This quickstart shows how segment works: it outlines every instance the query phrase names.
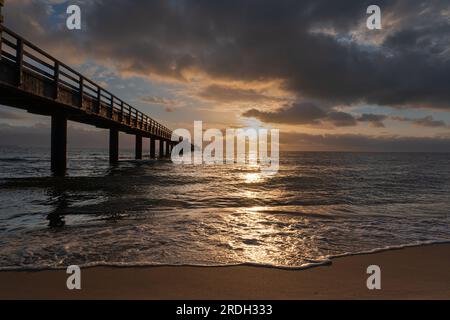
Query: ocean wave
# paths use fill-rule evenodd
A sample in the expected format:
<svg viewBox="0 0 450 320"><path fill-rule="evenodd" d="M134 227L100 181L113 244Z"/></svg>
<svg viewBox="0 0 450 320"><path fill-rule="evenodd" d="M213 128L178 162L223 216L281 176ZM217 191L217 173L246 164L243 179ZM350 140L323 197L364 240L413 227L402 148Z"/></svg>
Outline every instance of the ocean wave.
<svg viewBox="0 0 450 320"><path fill-rule="evenodd" d="M48 161L33 164L17 162L28 149L16 153L3 153L11 162L0 165L0 269L53 269L73 263L83 266L151 266L172 265L211 266L246 265L292 269L301 269L329 263L335 257L368 253L430 243L439 243L449 238L450 186L449 157L394 154L296 154L282 159L280 172L273 176L262 176L258 169L238 165L224 166L177 166L168 161L124 161L113 167L96 151L69 155L69 177L55 178L50 175ZM46 159L49 154L39 153L25 159Z"/></svg>
<svg viewBox="0 0 450 320"><path fill-rule="evenodd" d="M326 256L321 260L313 261L302 264L298 266L289 266L264 263L247 262L224 264L188 264L180 263L178 264L138 262L113 262L101 261L82 264L78 265L81 268L109 267L118 268L134 268L157 267L184 267L207 268L220 268L243 267L268 268L291 271L300 270L304 270L321 266L332 265L334 259L346 257L371 254L408 248L434 245L441 244L450 244L450 240L440 240L438 241L421 241L400 245L387 246L368 250ZM0 272L13 271L39 271L64 270L69 266L5 266L0 268Z"/></svg>

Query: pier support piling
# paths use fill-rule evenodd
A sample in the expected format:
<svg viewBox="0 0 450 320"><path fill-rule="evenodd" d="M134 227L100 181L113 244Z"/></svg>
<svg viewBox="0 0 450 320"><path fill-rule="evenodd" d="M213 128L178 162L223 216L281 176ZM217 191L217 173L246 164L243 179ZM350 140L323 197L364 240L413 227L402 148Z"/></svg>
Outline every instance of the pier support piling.
<svg viewBox="0 0 450 320"><path fill-rule="evenodd" d="M164 142L161 138L159 141L159 158L163 158L164 156Z"/></svg>
<svg viewBox="0 0 450 320"><path fill-rule="evenodd" d="M110 128L109 143L109 162L113 164L118 162L119 158L119 133L118 129L114 128Z"/></svg>
<svg viewBox="0 0 450 320"><path fill-rule="evenodd" d="M156 142L155 138L151 137L150 140L150 157L151 159L155 159L156 157Z"/></svg>
<svg viewBox="0 0 450 320"><path fill-rule="evenodd" d="M67 118L62 114L55 114L51 116L51 169L54 175L59 176L64 176L66 172L67 164Z"/></svg>
<svg viewBox="0 0 450 320"><path fill-rule="evenodd" d="M135 159L137 160L141 160L142 158L142 135L137 134L135 140Z"/></svg>
<svg viewBox="0 0 450 320"><path fill-rule="evenodd" d="M165 143L166 150L165 155L167 157L171 156L170 155L170 145L169 141L166 140Z"/></svg>

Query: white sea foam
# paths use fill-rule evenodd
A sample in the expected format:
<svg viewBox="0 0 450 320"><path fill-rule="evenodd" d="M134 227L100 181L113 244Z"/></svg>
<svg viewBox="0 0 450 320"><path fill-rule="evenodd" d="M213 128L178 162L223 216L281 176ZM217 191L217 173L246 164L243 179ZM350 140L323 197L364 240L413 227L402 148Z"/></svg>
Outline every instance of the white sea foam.
<svg viewBox="0 0 450 320"><path fill-rule="evenodd" d="M265 268L270 268L284 270L304 270L327 265L331 265L334 259L353 256L372 254L388 251L399 250L407 248L444 244L450 244L450 240L448 241L430 241L418 242L402 245L390 246L357 252L352 252L329 256L320 261L306 263L299 266L287 266L259 263L246 263L224 264L177 264L155 263L118 262L110 262L102 261L87 263L78 266L84 269L89 268L102 267L125 268L166 267L187 267L210 268L248 267ZM53 267L49 266L8 266L4 267L0 267L0 271L35 271L58 270L65 270L66 266L57 266Z"/></svg>

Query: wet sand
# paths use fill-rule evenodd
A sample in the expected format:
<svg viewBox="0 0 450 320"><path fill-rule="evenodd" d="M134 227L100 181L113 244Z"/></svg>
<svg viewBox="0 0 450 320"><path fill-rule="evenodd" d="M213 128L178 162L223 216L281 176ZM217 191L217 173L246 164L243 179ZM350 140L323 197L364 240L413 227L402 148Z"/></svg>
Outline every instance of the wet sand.
<svg viewBox="0 0 450 320"><path fill-rule="evenodd" d="M450 244L439 244L337 258L332 260L332 264L303 270L284 270L269 268L244 266L232 267L142 267L128 268L98 267L82 269L82 290L69 291L66 287L67 275L64 270L29 272L22 271L18 272L0 271L0 299L450 299ZM368 276L365 271L369 265L378 265L381 269L381 290L367 290L366 283Z"/></svg>

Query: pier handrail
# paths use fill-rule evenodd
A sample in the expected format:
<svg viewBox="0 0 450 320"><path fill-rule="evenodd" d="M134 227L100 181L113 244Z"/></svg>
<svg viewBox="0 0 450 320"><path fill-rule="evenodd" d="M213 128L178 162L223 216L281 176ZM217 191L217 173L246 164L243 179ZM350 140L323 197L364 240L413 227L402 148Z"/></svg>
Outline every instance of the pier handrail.
<svg viewBox="0 0 450 320"><path fill-rule="evenodd" d="M25 70L36 74L50 81L55 82L56 92L58 92L58 88L62 87L71 91L77 93L81 96L81 106L82 108L83 98L87 97L95 101L100 105L109 107L108 118L113 119L114 114L119 115L120 121L129 120L128 124L132 127L147 131L153 134L167 139L171 139L172 131L166 127L130 105L110 92L59 60L4 26L0 25L1 31L1 55L2 59L6 59L18 65L19 76Z"/></svg>

